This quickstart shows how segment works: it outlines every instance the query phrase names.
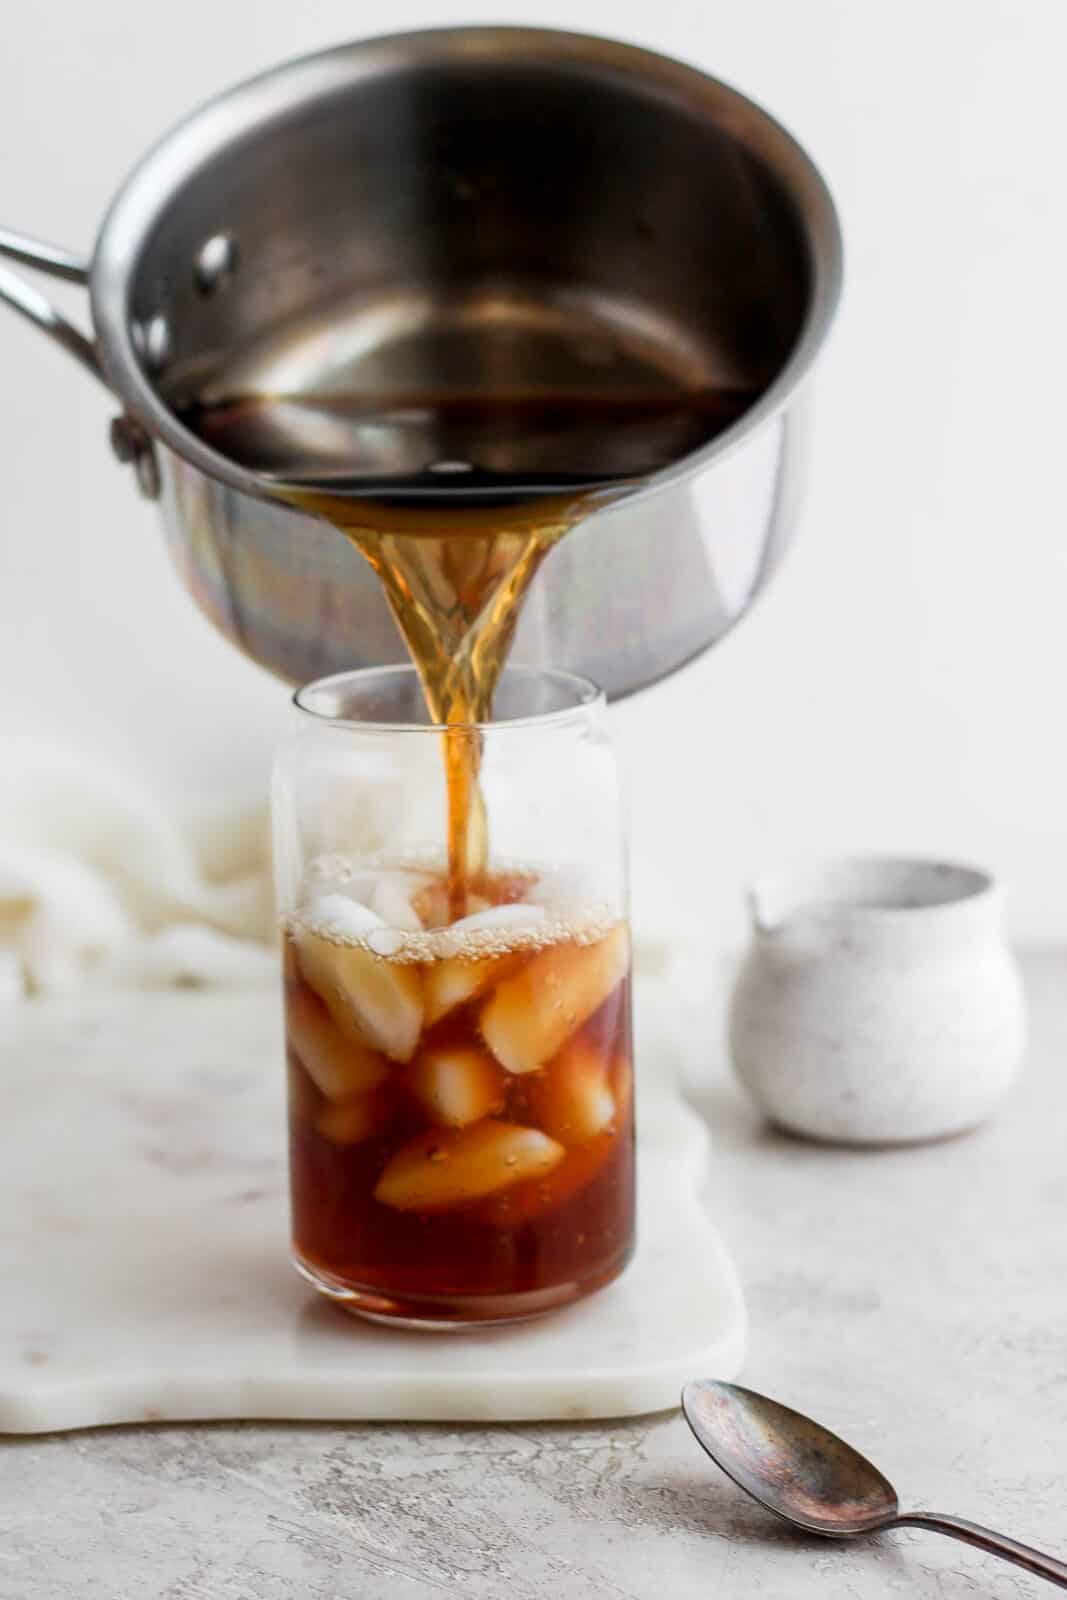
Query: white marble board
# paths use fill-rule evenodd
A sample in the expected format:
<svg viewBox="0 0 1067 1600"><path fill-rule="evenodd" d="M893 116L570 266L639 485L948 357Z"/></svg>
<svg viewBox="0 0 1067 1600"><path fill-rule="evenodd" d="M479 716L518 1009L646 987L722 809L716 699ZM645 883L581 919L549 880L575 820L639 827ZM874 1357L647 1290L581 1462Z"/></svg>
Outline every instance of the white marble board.
<svg viewBox="0 0 1067 1600"><path fill-rule="evenodd" d="M236 1418L489 1421L626 1416L673 1407L685 1378L735 1375L744 1356L745 1311L733 1264L698 1199L707 1160L707 1134L673 1088L678 1070L671 1038L654 1020L667 1012L647 998L638 1038L640 1244L635 1262L619 1282L584 1303L539 1322L475 1334L405 1334L360 1322L314 1296L288 1264L279 1007L273 991L95 994L76 1001L25 1006L0 1047L0 1122L5 1188L0 1237L0 1432L41 1432L123 1422Z"/></svg>

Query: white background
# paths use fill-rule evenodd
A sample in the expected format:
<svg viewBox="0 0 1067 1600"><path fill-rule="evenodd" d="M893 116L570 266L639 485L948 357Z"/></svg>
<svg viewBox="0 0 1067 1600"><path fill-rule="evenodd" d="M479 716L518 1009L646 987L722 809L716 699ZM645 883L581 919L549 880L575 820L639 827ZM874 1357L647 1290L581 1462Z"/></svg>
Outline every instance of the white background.
<svg viewBox="0 0 1067 1600"><path fill-rule="evenodd" d="M802 0L574 0L513 10L513 0L355 6L338 0L187 0L167 7L134 0L8 6L0 64L0 209L7 224L86 249L111 194L144 146L202 97L285 56L360 35L443 20L533 21L610 33L690 58L761 100L792 128L825 171L843 212L848 250L846 303L820 375L817 450L803 528L784 572L741 630L694 669L617 711L640 856L685 912L706 915L719 941L737 937L740 882L765 860L854 847L949 853L993 864L1009 879L1015 932L1039 938L1067 935L1067 772L1062 705L1067 683L1067 574L1062 461L1067 111L1062 79L1067 16L1062 0ZM26 324L0 310L1 732L36 729L101 750L188 803L224 787L245 798L263 787L271 743L285 720L286 692L214 637L170 572L154 518L105 447L108 397Z"/></svg>

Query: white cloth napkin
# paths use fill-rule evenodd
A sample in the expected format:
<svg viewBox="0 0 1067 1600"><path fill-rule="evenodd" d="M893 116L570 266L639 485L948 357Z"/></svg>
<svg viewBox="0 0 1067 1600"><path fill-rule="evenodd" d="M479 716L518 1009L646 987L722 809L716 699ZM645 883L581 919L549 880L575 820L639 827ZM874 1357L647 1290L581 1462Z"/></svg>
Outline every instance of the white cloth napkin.
<svg viewBox="0 0 1067 1600"><path fill-rule="evenodd" d="M137 779L113 771L87 755L22 737L0 742L0 1005L11 1005L25 995L56 993L88 981L151 986L187 983L242 984L270 981L276 973L269 845L266 810L206 815L182 824Z"/></svg>

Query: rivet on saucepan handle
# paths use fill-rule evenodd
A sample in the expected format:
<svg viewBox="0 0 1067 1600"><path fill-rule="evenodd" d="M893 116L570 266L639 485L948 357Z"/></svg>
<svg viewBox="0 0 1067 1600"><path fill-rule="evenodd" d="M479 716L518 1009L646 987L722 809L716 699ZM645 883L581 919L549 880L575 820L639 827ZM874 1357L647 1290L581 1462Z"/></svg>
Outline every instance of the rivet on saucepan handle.
<svg viewBox="0 0 1067 1600"><path fill-rule="evenodd" d="M170 359L172 344L169 322L163 312L156 312L143 327L144 355L144 363L150 372L158 374L164 370Z"/></svg>
<svg viewBox="0 0 1067 1600"><path fill-rule="evenodd" d="M149 500L158 500L161 489L161 482L158 462L152 440L144 428L131 416L124 414L113 419L110 426L110 441L113 452L119 463L133 465L142 495Z"/></svg>
<svg viewBox="0 0 1067 1600"><path fill-rule="evenodd" d="M232 233L220 232L207 238L197 254L194 266L194 280L197 288L202 295L209 296L225 288L235 273L238 261L238 249L236 239Z"/></svg>

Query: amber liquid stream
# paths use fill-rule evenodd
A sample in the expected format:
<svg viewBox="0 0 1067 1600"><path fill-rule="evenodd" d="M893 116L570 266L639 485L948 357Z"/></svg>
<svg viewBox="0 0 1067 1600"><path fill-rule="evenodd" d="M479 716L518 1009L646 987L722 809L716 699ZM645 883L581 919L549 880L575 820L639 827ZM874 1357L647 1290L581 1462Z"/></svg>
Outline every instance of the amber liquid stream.
<svg viewBox="0 0 1067 1600"><path fill-rule="evenodd" d="M369 504L327 490L287 489L286 499L332 523L350 539L376 572L418 673L432 720L442 726L447 798L446 832L450 915L454 921L466 915L469 895L483 893L489 861L489 825L478 776L481 752L476 724L490 721L494 696L527 591L549 549L579 520L586 497L578 492L512 506L420 509Z"/></svg>

